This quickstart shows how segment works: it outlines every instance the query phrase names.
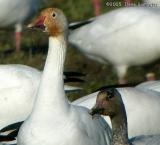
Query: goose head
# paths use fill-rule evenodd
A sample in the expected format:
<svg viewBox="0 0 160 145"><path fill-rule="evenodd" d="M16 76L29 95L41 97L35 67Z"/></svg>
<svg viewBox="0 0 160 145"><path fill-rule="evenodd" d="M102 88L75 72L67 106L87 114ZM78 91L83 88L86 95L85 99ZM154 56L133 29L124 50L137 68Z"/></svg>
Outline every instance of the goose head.
<svg viewBox="0 0 160 145"><path fill-rule="evenodd" d="M48 9L44 9L36 19L28 25L28 28L38 28L43 30L43 32L45 32L49 34L51 36L56 37L63 34L67 34L66 33L68 29L68 23L66 18L64 14L60 9L54 8L46 8Z"/></svg>
<svg viewBox="0 0 160 145"><path fill-rule="evenodd" d="M118 114L119 114L122 109L121 109L123 106L123 104L120 93L115 89L111 88L113 89L108 89L101 91L98 93L95 106L91 109L90 113L92 116L96 114L105 115L110 117L111 118L112 118Z"/></svg>

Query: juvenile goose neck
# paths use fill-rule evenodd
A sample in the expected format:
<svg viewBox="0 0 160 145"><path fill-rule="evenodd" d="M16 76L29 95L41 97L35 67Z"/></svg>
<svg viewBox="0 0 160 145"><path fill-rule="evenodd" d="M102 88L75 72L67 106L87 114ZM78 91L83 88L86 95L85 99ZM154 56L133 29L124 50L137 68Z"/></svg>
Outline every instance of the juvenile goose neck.
<svg viewBox="0 0 160 145"><path fill-rule="evenodd" d="M51 112L53 116L54 113L58 114L61 113L66 113L69 107L69 104L67 99L65 96L64 90L63 73L64 64L66 51L66 45L67 47L66 41L66 37L63 35L56 37L49 37L49 48L47 57L44 69L41 80L40 84L37 98L34 111L39 113L38 114L41 112L45 115L47 116L48 115L49 117L49 112ZM48 113L48 114L46 113L47 111Z"/></svg>
<svg viewBox="0 0 160 145"><path fill-rule="evenodd" d="M124 109L125 108L121 109L124 110L118 114L112 118L111 117L112 129L112 145L131 145L133 144L129 143L128 137L128 133L127 120L126 113Z"/></svg>

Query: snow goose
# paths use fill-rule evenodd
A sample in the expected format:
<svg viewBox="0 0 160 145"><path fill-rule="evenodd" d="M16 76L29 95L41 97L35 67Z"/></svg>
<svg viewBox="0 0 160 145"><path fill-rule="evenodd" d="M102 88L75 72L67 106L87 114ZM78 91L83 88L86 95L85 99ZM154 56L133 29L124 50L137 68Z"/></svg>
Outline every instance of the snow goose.
<svg viewBox="0 0 160 145"><path fill-rule="evenodd" d="M151 112L153 111L157 111L155 112L160 113L159 109L159 98L154 96L160 96L156 91L158 91L159 86L158 81L153 81L155 82L146 82L139 85L134 88L117 88L120 93L124 102L124 104L126 108L128 118L129 128L129 137L132 137L143 134L147 135L150 134L155 134L160 132L159 128L155 128L155 124L158 125L159 119L156 115L156 113ZM72 102L73 105L77 105L82 106L89 108L91 108L94 104L96 100L96 97L98 92L95 92L95 93L85 96ZM14 130L19 129L21 123L20 121L20 124L17 128L17 124L10 125L1 130L2 133ZM106 117L105 118L106 120L111 127L111 125L110 118ZM138 100L140 95L141 100L140 98L141 103L137 103L137 98ZM147 109L152 108L152 111ZM140 123L139 121L139 117L141 121ZM151 120L150 118L154 118L154 121L153 119ZM141 105L141 104L145 104L146 105ZM154 102L158 101L158 103ZM141 86L141 88L138 87ZM148 120L147 122L145 121Z"/></svg>
<svg viewBox="0 0 160 145"><path fill-rule="evenodd" d="M145 6L155 7L159 7L160 5L160 0L143 0Z"/></svg>
<svg viewBox="0 0 160 145"><path fill-rule="evenodd" d="M0 129L1 129L6 126L12 124L16 122L22 121L26 119L30 113L32 109L35 99L35 95L38 89L38 88L42 73L38 70L34 68L28 66L22 65L0 65L0 82L4 82L0 84ZM68 92L72 92L76 90L78 90L81 88L73 87L65 85L65 90ZM68 74L69 76L69 81L72 77L71 76L72 75L67 73L65 79L66 81L68 78ZM76 76L75 72L74 74L72 73L75 76L74 79Z"/></svg>
<svg viewBox="0 0 160 145"><path fill-rule="evenodd" d="M158 36L160 32L160 11L158 8L144 7L126 7L124 8L120 8L99 16L95 18L95 20L91 23L71 32L69 36L69 42L76 47L81 51L88 57L94 60L98 61L102 63L110 63L113 65L117 72L120 84L125 82L125 75L128 67L135 65L141 65L149 63L159 58L160 56L160 45L159 41Z"/></svg>
<svg viewBox="0 0 160 145"><path fill-rule="evenodd" d="M41 0L0 0L0 26L1 28L11 26L15 26L15 30L16 44L16 51L19 52L20 50L21 33L22 29L22 25L26 19L33 15L37 10L40 4Z"/></svg>
<svg viewBox="0 0 160 145"><path fill-rule="evenodd" d="M112 124L112 145L159 145L160 143L160 135L155 135L143 136L143 135L135 137L130 140L128 138L128 132L127 117L124 104L123 103L120 93L115 89L108 89L100 92L99 93L96 100L96 105L90 110L91 115L99 114L109 116Z"/></svg>
<svg viewBox="0 0 160 145"><path fill-rule="evenodd" d="M150 81L144 82L136 86L136 88L143 91L147 93L152 93L156 94L160 96L160 81L158 80L154 81Z"/></svg>
<svg viewBox="0 0 160 145"><path fill-rule="evenodd" d="M159 122L160 120L159 116L156 115L160 113L160 106L159 108L160 100L160 94L155 92L155 94L153 90L145 91L143 87L142 90L135 87L125 87L119 88L121 87L117 88L117 89L121 95L125 106L128 119L128 125L129 137L132 137L142 135L159 134L160 132L160 126ZM73 104L90 108L93 106L96 101L96 97L99 91L92 94L90 94L74 101ZM109 118L107 117L104 118L111 127L111 123ZM149 91L153 92L151 93L149 93ZM148 87L149 88L150 88L149 84Z"/></svg>
<svg viewBox="0 0 160 145"><path fill-rule="evenodd" d="M92 120L91 116L88 112L89 110L83 107L71 105L65 95L63 87L63 68L66 51L67 39L67 33L68 27L67 20L65 16L61 10L54 8L48 8L41 12L40 16L32 23L28 27L38 27L42 29L49 34L49 49L47 58L40 84L37 94L37 98L35 102L34 107L31 114L28 119L25 120L20 129L18 134L17 145L38 145L42 143L46 145L55 145L59 144L68 145L100 145L110 145L110 129L108 125L102 118L98 117Z"/></svg>

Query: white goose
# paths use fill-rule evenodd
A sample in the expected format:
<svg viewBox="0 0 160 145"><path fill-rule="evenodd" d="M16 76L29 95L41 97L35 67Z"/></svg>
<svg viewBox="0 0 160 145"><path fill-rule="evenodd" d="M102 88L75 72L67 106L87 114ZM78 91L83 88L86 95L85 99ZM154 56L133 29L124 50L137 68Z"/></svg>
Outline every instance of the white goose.
<svg viewBox="0 0 160 145"><path fill-rule="evenodd" d="M4 82L0 84L0 129L11 124L21 121L25 120L31 112L35 99L35 95L38 89L38 88L42 73L38 70L34 68L28 66L22 65L0 65L0 82ZM65 85L65 90L68 92L80 89L81 88L73 87Z"/></svg>
<svg viewBox="0 0 160 145"><path fill-rule="evenodd" d="M160 0L143 0L145 6L156 7L160 7Z"/></svg>
<svg viewBox="0 0 160 145"><path fill-rule="evenodd" d="M38 70L34 68L28 66L16 64L10 64L6 65L0 65L0 81L4 83L0 83L0 100L1 104L0 107L0 130L5 127L11 124L21 121L25 120L27 118L31 111L35 100L35 95L37 91L41 77L42 73ZM72 92L80 90L81 88L69 86L65 85L65 90L68 94L68 92ZM78 27L89 22L78 22L76 23L72 24L68 27L73 28ZM66 78L68 79L66 80L70 81L70 79L79 81L78 79L75 79L76 76L79 77L74 73L69 74L72 76ZM64 78L65 80L65 75Z"/></svg>
<svg viewBox="0 0 160 145"><path fill-rule="evenodd" d="M149 63L159 58L160 56L160 45L158 36L160 32L160 8L142 7L127 7L125 8L120 8L99 16L95 18L95 20L91 23L71 32L69 36L69 42L79 49L81 51L88 57L94 60L98 61L102 63L110 63L113 65L117 72L120 84L125 82L125 75L128 67L135 65L141 65Z"/></svg>
<svg viewBox="0 0 160 145"><path fill-rule="evenodd" d="M107 89L102 91L97 95L96 104L92 109L90 112L94 117L95 114L99 114L109 116L112 123L112 145L159 145L160 143L160 135L152 135L144 136L144 135L133 137L135 138L128 139L128 130L127 117L124 104L123 103L120 93L119 94L118 90L111 88L113 89Z"/></svg>
<svg viewBox="0 0 160 145"><path fill-rule="evenodd" d="M22 29L22 25L26 19L34 15L38 8L40 4L41 0L0 0L0 26L1 28L11 26L15 26L15 30L16 44L16 51L19 52L20 50L21 33Z"/></svg>
<svg viewBox="0 0 160 145"><path fill-rule="evenodd" d="M159 92L155 91L154 88L156 88L156 85L158 90L160 90L160 88L158 89L158 85L154 84L153 82L152 87L149 85L145 87L140 88L138 87L133 87L117 88L117 89L121 95L125 106L128 119L128 127L129 137L133 137L135 136L142 135L159 134L160 132L160 126L159 122L160 120L159 116L156 115L160 113L160 109L159 105L160 101L160 96ZM94 93L83 97L74 101L73 104L83 106L89 108L91 108L94 104L96 100L96 95L97 97L98 92L96 92ZM107 117L104 118L111 127L111 123L109 118ZM148 86L148 90L147 88Z"/></svg>
<svg viewBox="0 0 160 145"><path fill-rule="evenodd" d="M88 112L89 110L83 107L74 106L70 104L65 96L64 90L63 77L63 68L66 51L67 31L68 27L66 18L62 11L58 9L53 8L49 8L44 10L41 14L29 27L37 27L41 28L49 34L49 49L47 58L37 95L37 98L33 109L31 114L27 120L23 124L18 134L18 145L38 145L42 143L45 145L76 145L74 144L81 145L109 145L110 143L110 131L109 126L105 123L103 119L99 117L92 119Z"/></svg>
<svg viewBox="0 0 160 145"><path fill-rule="evenodd" d="M149 82L143 83L139 85L134 88L119 88L117 89L121 95L125 106L128 119L129 133L129 137L132 137L142 135L159 134L160 132L159 122L160 120L157 114L160 113L159 105L160 101L160 96L159 94L154 93L150 93L149 91L153 92L154 91L158 91L159 84L158 80L154 82ZM71 103L74 105L85 106L83 107L91 108L94 104L95 103L98 92L83 97ZM11 127L8 127L4 130L12 130L19 129L19 125L18 128L15 126ZM105 118L105 119L110 126L111 126L110 118L106 117ZM148 88L147 95L146 93L147 87ZM140 88L138 87L141 86ZM155 96L158 95L159 95L159 96Z"/></svg>
<svg viewBox="0 0 160 145"><path fill-rule="evenodd" d="M136 88L147 93L158 95L160 96L160 81L158 80L154 81L148 81L140 84L136 86Z"/></svg>

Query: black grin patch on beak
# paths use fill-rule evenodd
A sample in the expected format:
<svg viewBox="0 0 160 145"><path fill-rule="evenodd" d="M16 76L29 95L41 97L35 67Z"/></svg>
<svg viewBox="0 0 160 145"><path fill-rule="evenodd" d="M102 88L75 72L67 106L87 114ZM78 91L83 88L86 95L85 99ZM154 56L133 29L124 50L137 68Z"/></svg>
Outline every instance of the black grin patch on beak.
<svg viewBox="0 0 160 145"><path fill-rule="evenodd" d="M104 115L104 109L102 108L94 108L90 110L89 114L93 116L96 114L102 115L103 113Z"/></svg>
<svg viewBox="0 0 160 145"><path fill-rule="evenodd" d="M45 30L45 26L44 25L40 25L36 27L43 30Z"/></svg>
<svg viewBox="0 0 160 145"><path fill-rule="evenodd" d="M37 26L29 27L31 29L38 29L45 30L45 26L43 25L35 25Z"/></svg>

